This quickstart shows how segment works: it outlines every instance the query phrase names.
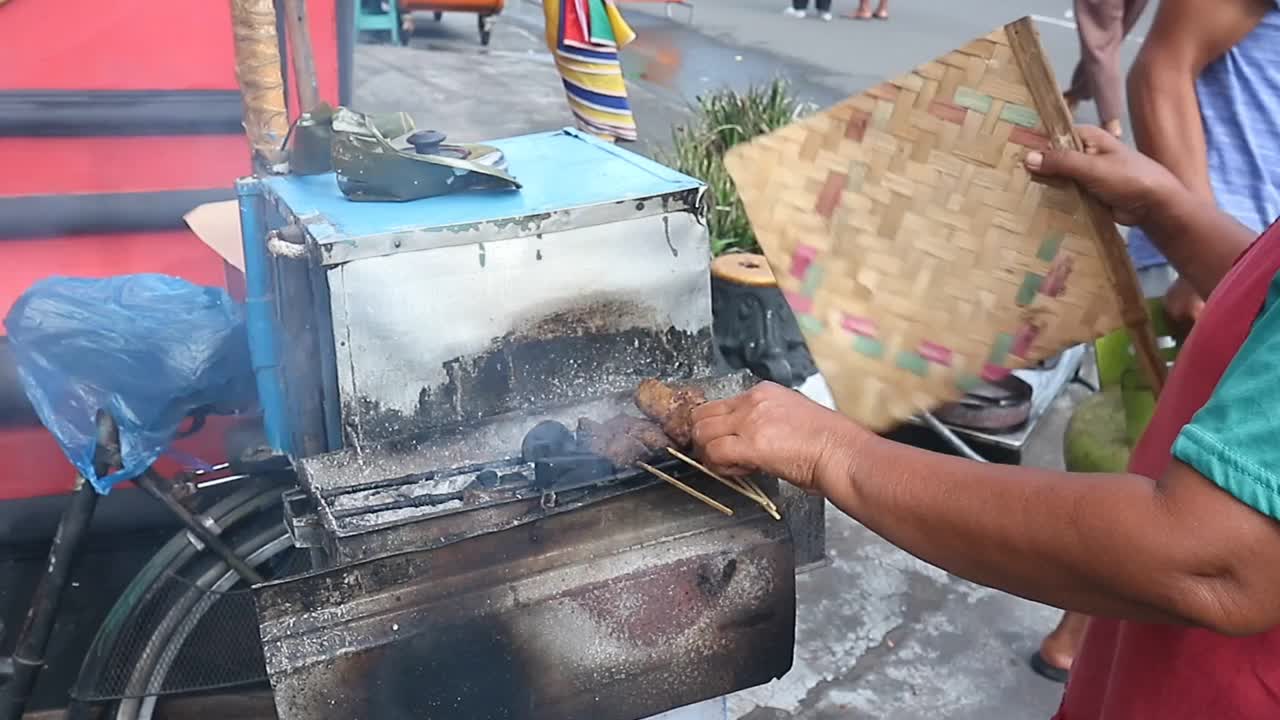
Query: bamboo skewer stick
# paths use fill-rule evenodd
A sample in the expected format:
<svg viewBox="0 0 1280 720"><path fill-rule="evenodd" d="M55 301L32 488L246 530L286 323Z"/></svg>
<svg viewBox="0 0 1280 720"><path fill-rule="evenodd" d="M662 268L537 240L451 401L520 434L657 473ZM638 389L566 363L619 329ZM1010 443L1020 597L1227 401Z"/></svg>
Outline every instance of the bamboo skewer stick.
<svg viewBox="0 0 1280 720"><path fill-rule="evenodd" d="M684 483L672 476L654 467L643 462L638 462L637 465L652 474L725 514L732 516L735 512L730 508Z"/></svg>
<svg viewBox="0 0 1280 720"><path fill-rule="evenodd" d="M667 451L673 456L745 496L763 505L759 496L741 480L736 478L726 478L712 471L697 461L673 448L667 447Z"/></svg>
<svg viewBox="0 0 1280 720"><path fill-rule="evenodd" d="M749 488L742 484L736 479L730 479L719 475L697 461L675 449L667 446L666 450L673 456L727 486L754 499L754 495Z"/></svg>
<svg viewBox="0 0 1280 720"><path fill-rule="evenodd" d="M742 480L756 495L763 509L774 519L779 521L782 519L779 511L777 507L772 501L755 482L749 479Z"/></svg>
<svg viewBox="0 0 1280 720"><path fill-rule="evenodd" d="M782 520L776 507L763 491L748 479L734 479L726 478L714 472L699 462L671 447L666 447L667 451L672 455L716 480L751 499L761 506L768 514L776 520Z"/></svg>
<svg viewBox="0 0 1280 720"><path fill-rule="evenodd" d="M749 486L762 500L772 512L770 513L775 515L775 519L782 519L777 515L778 509L771 499L754 480L747 478L742 481Z"/></svg>

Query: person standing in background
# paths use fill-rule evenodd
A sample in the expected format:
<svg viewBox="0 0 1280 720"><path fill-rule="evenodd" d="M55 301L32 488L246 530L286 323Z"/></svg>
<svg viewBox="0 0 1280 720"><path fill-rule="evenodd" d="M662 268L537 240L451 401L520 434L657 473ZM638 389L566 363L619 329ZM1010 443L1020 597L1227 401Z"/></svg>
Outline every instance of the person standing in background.
<svg viewBox="0 0 1280 720"><path fill-rule="evenodd" d="M1129 107L1138 149L1170 170L1175 177L1197 196L1213 202L1254 232L1262 232L1280 213L1280 0L1161 0L1150 32L1128 76ZM1147 297L1165 297L1165 310L1173 322L1185 326L1194 321L1205 303L1185 279L1181 279L1140 227L1129 233L1129 251ZM1088 626L1089 616L1068 612L1032 658L1033 668L1042 676L1064 681Z"/></svg>
<svg viewBox="0 0 1280 720"><path fill-rule="evenodd" d="M792 6L784 9L784 14L790 17L802 19L806 17L809 0L792 0ZM831 11L832 0L816 0L816 8L819 14L820 19L824 21L831 21L833 18Z"/></svg>
<svg viewBox="0 0 1280 720"><path fill-rule="evenodd" d="M552 54L564 88L569 106L578 128L609 142L637 140L637 131L622 70L619 50L635 39L635 34L622 16L613 0L543 0L546 44Z"/></svg>
<svg viewBox="0 0 1280 720"><path fill-rule="evenodd" d="M1081 57L1072 75L1070 86L1063 94L1070 111L1074 116L1081 101L1092 100L1096 102L1101 126L1116 137L1123 135L1122 113L1124 108L1123 79L1120 62L1120 49L1122 42L1141 16L1147 4L1147 0L1074 0L1074 9L1081 49Z"/></svg>
<svg viewBox="0 0 1280 720"><path fill-rule="evenodd" d="M852 15L853 19L860 20L866 20L870 19L885 20L889 20L889 13L888 8L889 0L880 0L873 14L870 5L870 0L860 0L858 10Z"/></svg>

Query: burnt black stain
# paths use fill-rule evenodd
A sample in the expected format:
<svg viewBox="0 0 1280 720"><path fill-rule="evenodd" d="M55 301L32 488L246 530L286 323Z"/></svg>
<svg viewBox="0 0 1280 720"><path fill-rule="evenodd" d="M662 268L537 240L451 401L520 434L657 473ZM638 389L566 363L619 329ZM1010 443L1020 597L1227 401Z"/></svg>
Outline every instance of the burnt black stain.
<svg viewBox="0 0 1280 720"><path fill-rule="evenodd" d="M663 215L662 219L664 227L664 231L666 242L673 256L677 258L679 254L677 249L674 245L671 237L669 217L668 215Z"/></svg>
<svg viewBox="0 0 1280 720"><path fill-rule="evenodd" d="M764 627L776 621L776 613L769 611L760 611L741 616L735 617L726 622L722 623L717 626L720 631L747 630L759 627Z"/></svg>
<svg viewBox="0 0 1280 720"><path fill-rule="evenodd" d="M537 248L536 252L535 257L536 255L536 260L542 260L543 258L542 250Z"/></svg>
<svg viewBox="0 0 1280 720"><path fill-rule="evenodd" d="M703 374L712 363L714 353L710 327L691 333L672 328L658 330L625 321L639 312L633 305L603 302L550 315L492 341L486 351L445 361L447 381L437 386L419 390L416 411L407 413L385 407L369 398L359 398L361 441L380 441L476 421L512 411L567 404L633 388L643 379L656 376L674 379L694 377Z"/></svg>
<svg viewBox="0 0 1280 720"><path fill-rule="evenodd" d="M368 717L380 720L505 720L519 718L535 699L533 678L526 674L515 645L503 623L479 619L452 625L438 626L387 648L369 670L366 686L368 690Z"/></svg>
<svg viewBox="0 0 1280 720"><path fill-rule="evenodd" d="M706 564L699 568L696 579L697 586L707 596L714 597L723 593L730 583L736 573L738 564L736 558L729 558L721 565Z"/></svg>

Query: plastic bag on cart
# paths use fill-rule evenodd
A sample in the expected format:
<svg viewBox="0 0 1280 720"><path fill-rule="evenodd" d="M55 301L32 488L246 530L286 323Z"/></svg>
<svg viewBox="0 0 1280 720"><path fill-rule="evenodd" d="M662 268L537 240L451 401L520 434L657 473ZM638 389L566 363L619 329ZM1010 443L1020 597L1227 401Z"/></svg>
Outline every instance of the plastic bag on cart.
<svg viewBox="0 0 1280 720"><path fill-rule="evenodd" d="M221 289L198 286L172 276L141 274L97 279L52 277L32 285L16 302L4 320L23 388L44 425L51 431L74 466L103 495L114 485L140 475L166 451L187 415L199 409L227 413L246 408L253 403L252 373L240 307ZM123 467L104 477L97 477L92 463L96 441L95 417L99 408L110 413L118 423Z"/></svg>

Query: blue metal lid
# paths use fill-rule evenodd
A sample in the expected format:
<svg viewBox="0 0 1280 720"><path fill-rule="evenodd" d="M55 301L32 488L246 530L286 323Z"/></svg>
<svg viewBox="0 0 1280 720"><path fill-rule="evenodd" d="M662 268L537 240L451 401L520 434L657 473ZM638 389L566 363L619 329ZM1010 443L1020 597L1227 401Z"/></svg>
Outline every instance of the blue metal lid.
<svg viewBox="0 0 1280 720"><path fill-rule="evenodd" d="M293 216L313 222L318 214L331 230L322 241L328 243L412 230L440 228L502 219L544 215L567 209L653 197L698 188L702 183L655 162L575 130L569 129L486 142L504 152L508 172L524 186L519 191L461 193L408 202L352 202L340 193L333 173L314 176L278 176L265 179L268 190Z"/></svg>

